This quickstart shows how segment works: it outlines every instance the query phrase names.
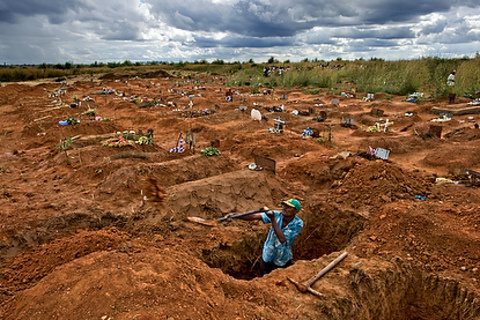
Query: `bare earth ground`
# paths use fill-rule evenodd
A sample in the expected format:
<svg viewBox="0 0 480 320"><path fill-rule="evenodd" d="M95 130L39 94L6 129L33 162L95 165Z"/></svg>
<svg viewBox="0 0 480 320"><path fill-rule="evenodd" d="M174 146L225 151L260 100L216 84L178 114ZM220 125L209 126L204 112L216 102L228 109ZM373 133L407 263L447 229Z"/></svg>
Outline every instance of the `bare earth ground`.
<svg viewBox="0 0 480 320"><path fill-rule="evenodd" d="M81 78L69 80L61 109L49 94L62 87L60 83L11 84L0 88L0 268L0 319L399 319L480 319L480 191L462 175L463 169L480 171L480 131L473 126L479 115L462 115L444 123L441 139L427 134L434 118L430 108L447 105L447 101L433 101L420 104L405 102L405 97L386 98L380 94L372 102L337 96L304 94L302 90L275 90L273 95L251 95L248 87L238 87L232 102L226 102L222 76L197 75L190 79L157 74L109 75L99 79ZM191 216L213 221L230 212L242 212L263 207L278 207L281 200L294 197L302 201L303 208L299 215L306 224L294 246L295 265L258 278L258 258L269 226L236 220L210 227L187 220ZM154 133L154 145L138 145L113 148L101 145L113 133L132 130L146 132L150 127ZM346 250L349 257L311 286L323 297L300 292L286 277L305 282ZM196 132L196 148L175 155L166 151L176 146L179 132ZM256 155L276 160L276 172L248 170ZM162 99L161 105L142 108L129 100L133 96ZM387 161L367 156L368 147L392 150ZM207 157L199 153L216 139L222 155ZM306 127L317 129L325 143L300 137ZM268 133L279 114L287 123L283 134ZM365 132L366 127L393 120L388 132ZM83 102L81 107L70 108L74 93L81 99L89 94L95 101ZM66 155L58 149L59 141L68 137L75 137ZM126 100L113 94L91 95L105 87L125 93ZM96 121L81 113L95 107L97 115L111 121ZM253 106L268 118L257 122L249 116ZM59 125L68 115L81 120L78 125ZM189 109L189 96L193 96L193 111L201 116L195 117L178 110ZM323 110L328 116L324 123L312 120ZM268 112L265 107L285 106L285 112ZM447 178L460 183L436 184L436 178ZM385 111L384 117L370 115L372 107ZM354 119L355 127L343 127L344 118ZM307 111L312 108L314 114L294 115L291 110ZM201 115L203 109L215 109L213 114ZM340 98L340 105L331 105L331 98ZM238 110L241 105L248 106L247 112ZM460 97L455 103L468 103Z"/></svg>

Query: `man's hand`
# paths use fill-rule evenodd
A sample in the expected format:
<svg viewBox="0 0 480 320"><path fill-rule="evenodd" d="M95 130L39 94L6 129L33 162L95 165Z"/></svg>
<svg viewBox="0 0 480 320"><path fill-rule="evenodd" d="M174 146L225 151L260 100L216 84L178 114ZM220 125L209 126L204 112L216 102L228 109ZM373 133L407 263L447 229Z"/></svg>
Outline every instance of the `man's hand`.
<svg viewBox="0 0 480 320"><path fill-rule="evenodd" d="M268 211L264 213L267 215L268 218L269 216L270 220L274 219L274 212L272 211Z"/></svg>
<svg viewBox="0 0 480 320"><path fill-rule="evenodd" d="M286 240L285 236L277 222L274 217L275 217L274 211L269 211L265 213L270 220L272 225L273 231L274 229L275 234L281 243L285 243L286 241Z"/></svg>

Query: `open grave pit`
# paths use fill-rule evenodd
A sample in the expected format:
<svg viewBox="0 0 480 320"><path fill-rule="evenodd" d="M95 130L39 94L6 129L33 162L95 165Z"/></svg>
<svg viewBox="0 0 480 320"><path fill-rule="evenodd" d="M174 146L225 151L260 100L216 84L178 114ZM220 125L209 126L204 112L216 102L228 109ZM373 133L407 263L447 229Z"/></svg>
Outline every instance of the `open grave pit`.
<svg viewBox="0 0 480 320"><path fill-rule="evenodd" d="M362 229L366 218L351 211L345 211L320 204L302 212L299 216L304 220L304 228L293 245L294 260L312 260L331 253L345 249ZM264 228L260 231L249 233L231 243L222 243L218 246L202 250L200 258L211 267L220 268L223 272L236 278L249 280L259 276L259 261L268 230Z"/></svg>

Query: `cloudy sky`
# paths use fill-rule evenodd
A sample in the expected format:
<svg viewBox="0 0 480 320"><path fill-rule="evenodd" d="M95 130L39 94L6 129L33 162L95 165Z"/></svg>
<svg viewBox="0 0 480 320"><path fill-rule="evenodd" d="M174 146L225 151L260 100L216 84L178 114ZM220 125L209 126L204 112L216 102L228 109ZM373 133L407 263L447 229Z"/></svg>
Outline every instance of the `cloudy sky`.
<svg viewBox="0 0 480 320"><path fill-rule="evenodd" d="M68 62L78 63L138 61L188 61L221 59L227 61L248 61L265 62L271 56L280 61L299 61L305 58L331 60L339 57L345 60L380 58L390 60L419 58L424 56L447 58L473 56L480 51L480 0L246 0L0 0L0 63L17 64L63 63Z"/></svg>

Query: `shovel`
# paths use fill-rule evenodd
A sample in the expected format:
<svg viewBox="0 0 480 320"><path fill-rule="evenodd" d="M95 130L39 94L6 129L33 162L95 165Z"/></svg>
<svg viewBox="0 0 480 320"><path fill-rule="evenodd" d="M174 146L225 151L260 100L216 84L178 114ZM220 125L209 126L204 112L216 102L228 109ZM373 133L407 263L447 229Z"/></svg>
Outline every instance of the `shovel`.
<svg viewBox="0 0 480 320"><path fill-rule="evenodd" d="M186 217L189 221L213 227L217 225L219 222L223 222L249 215L257 213L269 211L270 209L267 207L263 207L263 208L255 210L242 213L235 214L223 217L217 220L208 220L198 217Z"/></svg>

